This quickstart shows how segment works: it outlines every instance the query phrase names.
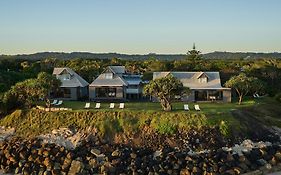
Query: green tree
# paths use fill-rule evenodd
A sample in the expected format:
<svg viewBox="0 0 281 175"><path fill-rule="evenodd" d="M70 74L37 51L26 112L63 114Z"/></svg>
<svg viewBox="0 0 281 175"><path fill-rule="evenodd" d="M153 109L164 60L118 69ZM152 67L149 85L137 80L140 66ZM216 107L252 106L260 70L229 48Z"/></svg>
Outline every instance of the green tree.
<svg viewBox="0 0 281 175"><path fill-rule="evenodd" d="M12 85L11 89L4 94L3 101L7 110L14 109L12 108L19 107L32 107L35 103L41 99L45 99L48 106L49 102L49 101L47 97L49 92L53 91L59 87L60 83L61 82L54 77L44 72L42 72L38 74L37 78L32 79L28 79L22 82L16 83L13 87Z"/></svg>
<svg viewBox="0 0 281 175"><path fill-rule="evenodd" d="M239 75L231 77L225 84L226 87L234 88L237 93L239 98L239 105L241 104L244 97L246 95L250 92L257 92L261 91L264 87L264 85L262 81L255 77L250 77L248 76L244 73L240 73Z"/></svg>
<svg viewBox="0 0 281 175"><path fill-rule="evenodd" d="M193 48L193 49L187 52L187 60L189 64L189 68L193 70L202 70L204 68L201 63L202 63L202 55L200 51L198 49L197 51L194 43Z"/></svg>
<svg viewBox="0 0 281 175"><path fill-rule="evenodd" d="M202 56L200 51L195 49L197 48L196 47L194 42L193 47L193 49L187 52L187 56L189 57L186 57L190 60L198 60L202 59Z"/></svg>
<svg viewBox="0 0 281 175"><path fill-rule="evenodd" d="M177 78L173 77L174 76L170 74L165 77L157 79L150 81L150 83L144 87L144 92L146 95L150 95L158 99L164 111L171 111L172 109L171 101L176 97L174 96L181 96L189 93L189 88L187 88L183 87L183 85Z"/></svg>

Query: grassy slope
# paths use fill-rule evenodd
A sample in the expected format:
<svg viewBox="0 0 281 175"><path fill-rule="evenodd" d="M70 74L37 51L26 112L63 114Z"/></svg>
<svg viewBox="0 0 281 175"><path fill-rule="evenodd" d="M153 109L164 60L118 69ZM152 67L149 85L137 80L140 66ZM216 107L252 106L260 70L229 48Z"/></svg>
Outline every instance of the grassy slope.
<svg viewBox="0 0 281 175"><path fill-rule="evenodd" d="M98 128L102 134L112 134L119 131L126 132L131 132L136 131L142 127L147 121L151 121L150 126L161 132L172 132L176 128L181 128L200 127L206 125L218 125L222 120L226 122L229 127L237 133L245 131L245 127L252 127L248 124L243 124L243 118L235 116L233 112L239 110L245 118L250 112L251 118L265 124L281 126L281 112L280 105L270 98L263 98L261 99L247 99L242 105L238 105L235 103L224 104L218 103L200 103L201 112L197 112L193 109L194 103L189 103L191 111L187 112L183 110L183 103L173 103L173 112L162 112L159 103L135 102L125 104L126 108L121 110L119 109L108 109L110 103L102 103L101 109L97 110L96 109L84 110L83 108L86 102L64 102L64 107L69 107L74 109L73 111L63 112L46 112L35 110L29 110L25 111L19 110L1 120L0 121L0 125L16 127L18 134L24 136L29 135L35 135L47 132L54 128L63 127L77 126L80 128L85 128L89 126L93 126ZM95 103L91 103L91 106L94 107Z"/></svg>
<svg viewBox="0 0 281 175"><path fill-rule="evenodd" d="M23 136L32 136L48 132L53 129L61 127L69 127L74 126L81 129L91 127L96 127L100 131L101 135L112 135L118 132L132 133L137 131L142 128L145 124L149 124L153 128L162 133L169 133L174 132L176 128L182 128L189 129L192 127L199 128L207 124L205 115L201 114L175 113L153 112L131 111L79 111L57 112L45 112L37 110L29 110L25 111L21 110L17 110L0 121L0 125L15 127L18 135Z"/></svg>

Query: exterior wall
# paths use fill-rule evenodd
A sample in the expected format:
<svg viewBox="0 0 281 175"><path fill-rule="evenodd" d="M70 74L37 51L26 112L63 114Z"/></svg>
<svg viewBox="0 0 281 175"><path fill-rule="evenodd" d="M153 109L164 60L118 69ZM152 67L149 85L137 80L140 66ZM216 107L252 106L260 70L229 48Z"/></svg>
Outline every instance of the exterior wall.
<svg viewBox="0 0 281 175"><path fill-rule="evenodd" d="M91 86L89 86L89 99L92 100L95 98L95 87Z"/></svg>
<svg viewBox="0 0 281 175"><path fill-rule="evenodd" d="M88 99L89 95L87 94L89 93L88 86L84 87L80 87L79 89L80 93L78 98L81 99L79 98L84 99Z"/></svg>
<svg viewBox="0 0 281 175"><path fill-rule="evenodd" d="M231 90L224 90L223 93L223 101L226 102L231 102Z"/></svg>
<svg viewBox="0 0 281 175"><path fill-rule="evenodd" d="M71 91L71 98L68 99L70 100L78 100L77 88L69 88Z"/></svg>
<svg viewBox="0 0 281 175"><path fill-rule="evenodd" d="M116 90L116 98L124 98L124 89L126 88L121 87L117 87Z"/></svg>

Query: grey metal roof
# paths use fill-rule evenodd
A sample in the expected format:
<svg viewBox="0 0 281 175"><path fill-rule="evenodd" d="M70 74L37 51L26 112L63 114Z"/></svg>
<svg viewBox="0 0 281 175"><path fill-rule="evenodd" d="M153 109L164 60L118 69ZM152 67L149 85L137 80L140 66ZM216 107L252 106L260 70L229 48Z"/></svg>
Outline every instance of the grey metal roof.
<svg viewBox="0 0 281 175"><path fill-rule="evenodd" d="M113 73L118 74L124 74L125 72L125 66L109 66L107 67L113 71Z"/></svg>
<svg viewBox="0 0 281 175"><path fill-rule="evenodd" d="M53 75L56 75L56 78L60 80L61 80L62 83L60 87L84 87L89 85L89 83L81 77L75 72L71 69L67 67L63 67L65 68L54 68L53 73ZM61 76L64 71L64 70L70 75L70 79L65 79L61 77Z"/></svg>
<svg viewBox="0 0 281 175"><path fill-rule="evenodd" d="M111 79L106 79L105 77L105 73L101 74L89 85L92 86L127 86L128 84L123 78L116 74L112 76L114 77Z"/></svg>
<svg viewBox="0 0 281 175"><path fill-rule="evenodd" d="M141 77L143 76L139 75L131 74L126 74L125 67L126 66L108 66L103 73L98 76L90 85L91 86L123 86L134 85L138 85L142 83ZM113 73L113 78L111 79L106 79L106 76L105 76L108 71L106 70L111 70L109 71Z"/></svg>
<svg viewBox="0 0 281 175"><path fill-rule="evenodd" d="M126 74L122 76L124 80L129 84L127 85L138 85L142 83L142 79L140 78L143 76L139 75L134 75Z"/></svg>
<svg viewBox="0 0 281 175"><path fill-rule="evenodd" d="M153 79L161 78L167 76L168 74L172 74L173 76L177 78L182 82L185 87L189 87L191 89L226 89L221 86L221 82L219 72L154 72L153 75ZM198 78L202 76L202 74L207 74L205 75L209 78L208 79L207 83L203 83L199 82Z"/></svg>

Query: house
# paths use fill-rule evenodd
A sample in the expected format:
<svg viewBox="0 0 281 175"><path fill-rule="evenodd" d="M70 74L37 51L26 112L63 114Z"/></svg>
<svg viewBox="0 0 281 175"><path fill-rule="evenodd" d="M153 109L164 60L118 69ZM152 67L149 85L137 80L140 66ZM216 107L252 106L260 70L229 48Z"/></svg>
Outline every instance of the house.
<svg viewBox="0 0 281 175"><path fill-rule="evenodd" d="M191 94L185 97L180 98L183 101L212 101L231 102L231 88L226 88L221 86L221 83L220 76L219 72L154 72L153 75L153 79L161 78L171 74L182 82L184 87L189 87L191 90Z"/></svg>
<svg viewBox="0 0 281 175"><path fill-rule="evenodd" d="M51 94L51 97L56 98L58 98L66 100L75 100L88 99L88 87L89 83L86 81L75 72L71 69L67 67L63 67L65 68L54 68L53 73L54 76L61 81L61 84L59 92L56 94Z"/></svg>
<svg viewBox="0 0 281 175"><path fill-rule="evenodd" d="M141 99L142 97L142 84L141 75L132 74L128 74L125 69L125 66L108 66L89 86L89 96L90 100L98 101L105 100L109 101L114 100L134 100Z"/></svg>

